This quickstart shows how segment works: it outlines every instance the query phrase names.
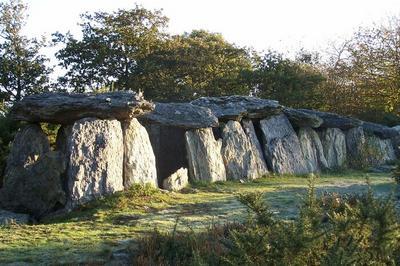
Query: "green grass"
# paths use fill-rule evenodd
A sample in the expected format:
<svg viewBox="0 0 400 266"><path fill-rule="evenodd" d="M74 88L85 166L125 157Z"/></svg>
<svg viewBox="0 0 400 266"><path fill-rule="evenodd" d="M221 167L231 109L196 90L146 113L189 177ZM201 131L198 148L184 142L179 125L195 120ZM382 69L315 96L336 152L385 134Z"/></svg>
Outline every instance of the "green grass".
<svg viewBox="0 0 400 266"><path fill-rule="evenodd" d="M237 193L260 191L265 193L267 201L274 211L284 218L290 219L297 215L297 209L300 197L306 190L308 182L308 177L279 176L271 176L244 183L230 181L222 183L218 182L213 184L198 183L180 193L164 193L147 187L141 189L136 187L129 190L97 201L66 215L51 218L38 225L12 225L0 228L0 264L14 262L40 264L65 264L88 263L101 264L109 259L113 250L123 248L129 241L133 241L154 230L171 230L178 219L179 230L202 230L212 223L223 223L227 221L242 220L248 215L245 208L234 198ZM360 193L366 189L365 179L368 177L373 188L377 195L387 195L394 189L394 183L388 174L370 174L352 171L353 172L325 174L317 178L315 183L319 193L326 190L347 193Z"/></svg>

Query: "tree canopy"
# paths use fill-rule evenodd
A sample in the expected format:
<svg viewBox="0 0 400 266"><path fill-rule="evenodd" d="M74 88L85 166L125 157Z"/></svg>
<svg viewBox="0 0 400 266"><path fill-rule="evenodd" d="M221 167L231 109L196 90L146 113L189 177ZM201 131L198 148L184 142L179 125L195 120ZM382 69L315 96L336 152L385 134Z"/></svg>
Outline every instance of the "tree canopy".
<svg viewBox="0 0 400 266"><path fill-rule="evenodd" d="M47 90L49 81L48 76L51 70L45 63L49 60L39 52L43 46L43 42L36 39L30 39L22 34L22 29L25 24L26 14L26 5L20 0L11 0L8 2L0 3L0 93L1 100L12 101L19 101L25 95L39 92Z"/></svg>

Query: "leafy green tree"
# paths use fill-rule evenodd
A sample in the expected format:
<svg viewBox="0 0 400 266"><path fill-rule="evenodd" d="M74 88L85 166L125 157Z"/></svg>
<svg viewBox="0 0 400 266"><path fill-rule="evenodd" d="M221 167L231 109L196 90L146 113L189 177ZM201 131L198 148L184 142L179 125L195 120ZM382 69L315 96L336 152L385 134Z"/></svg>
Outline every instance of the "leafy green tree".
<svg viewBox="0 0 400 266"><path fill-rule="evenodd" d="M185 101L202 96L217 96L237 94L249 95L250 88L245 79L246 75L252 71L251 59L247 50L236 46L226 41L221 34L212 33L202 30L195 30L190 33L186 33L182 35L172 36L164 42L160 49L149 55L143 62L143 70L140 75L138 83L148 97L162 101Z"/></svg>
<svg viewBox="0 0 400 266"><path fill-rule="evenodd" d="M315 65L315 56L304 52L298 55L297 60L292 60L284 58L282 54L273 51L269 51L256 61L255 69L250 80L254 88L254 94L260 97L277 100L282 104L293 107L310 108L319 108L320 104L318 100L318 88L325 80L324 76Z"/></svg>
<svg viewBox="0 0 400 266"><path fill-rule="evenodd" d="M62 62L59 64L67 70L65 76L60 78L60 83L64 86L73 88L76 92L81 92L89 90L97 90L106 86L109 90L116 89L120 90L137 89L135 78L140 71L139 62L155 49L159 44L164 36L163 29L166 25L168 20L160 11L150 11L138 6L133 9L129 10L119 10L113 13L99 12L92 14L86 13L81 16L83 21L80 25L82 28L82 39L78 40L70 34L54 33L53 40L55 44L62 44L65 46L56 53L56 57Z"/></svg>
<svg viewBox="0 0 400 266"><path fill-rule="evenodd" d="M47 58L40 53L40 49L43 47L44 43L35 39L29 39L22 34L22 29L25 24L26 14L26 5L20 0L11 0L0 4L0 93L1 101L19 101L25 95L40 92L47 89L49 80L48 76L51 70L46 66Z"/></svg>

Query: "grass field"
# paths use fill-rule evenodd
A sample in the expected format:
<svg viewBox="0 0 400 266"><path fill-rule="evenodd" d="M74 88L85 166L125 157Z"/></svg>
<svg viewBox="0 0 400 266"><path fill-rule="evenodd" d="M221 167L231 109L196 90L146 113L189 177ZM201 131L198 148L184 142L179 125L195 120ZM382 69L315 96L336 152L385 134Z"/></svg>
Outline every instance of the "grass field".
<svg viewBox="0 0 400 266"><path fill-rule="evenodd" d="M199 183L180 193L167 193L149 188L135 188L97 201L71 213L57 217L50 218L37 225L11 225L0 228L0 264L14 263L35 264L72 264L81 263L102 264L107 261L113 253L124 248L155 229L161 230L171 230L177 224L179 230L202 230L214 223L223 223L227 221L242 221L247 215L246 208L237 201L235 195L239 193L257 191L265 192L266 200L276 214L286 219L291 219L297 215L297 208L308 185L308 177L283 176L277 177L272 176L245 183L235 182L229 182L209 184ZM316 178L315 183L318 192L361 193L367 189L366 178L368 178L376 196L388 196L395 188L395 184L388 174L376 174L360 172L346 172L342 173L325 174Z"/></svg>

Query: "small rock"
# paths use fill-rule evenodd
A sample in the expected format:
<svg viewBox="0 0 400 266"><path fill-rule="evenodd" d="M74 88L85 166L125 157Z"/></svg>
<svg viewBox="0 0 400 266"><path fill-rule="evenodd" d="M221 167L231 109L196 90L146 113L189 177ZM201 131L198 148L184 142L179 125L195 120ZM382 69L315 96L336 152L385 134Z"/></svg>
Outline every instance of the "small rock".
<svg viewBox="0 0 400 266"><path fill-rule="evenodd" d="M0 227L1 225L20 224L27 224L32 221L29 215L28 214L24 214L16 213L0 209Z"/></svg>
<svg viewBox="0 0 400 266"><path fill-rule="evenodd" d="M188 185L188 170L185 168L180 168L180 169L163 181L163 188L170 191L178 191L182 189Z"/></svg>

